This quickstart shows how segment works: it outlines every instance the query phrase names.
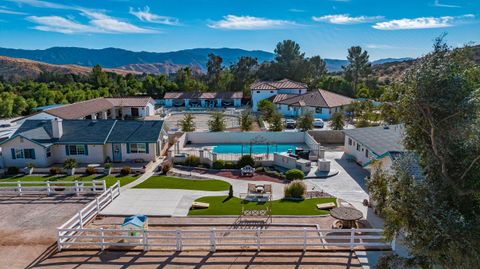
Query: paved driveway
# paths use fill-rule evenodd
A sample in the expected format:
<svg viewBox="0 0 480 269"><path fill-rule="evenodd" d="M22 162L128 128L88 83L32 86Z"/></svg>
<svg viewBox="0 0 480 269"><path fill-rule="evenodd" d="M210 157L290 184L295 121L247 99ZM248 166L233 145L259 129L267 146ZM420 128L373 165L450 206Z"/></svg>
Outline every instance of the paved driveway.
<svg viewBox="0 0 480 269"><path fill-rule="evenodd" d="M204 196L217 196L228 195L228 191L198 191L174 189L130 189L126 190L123 190L119 196L114 201L101 211L101 215L131 215L144 214L150 216L187 216L190 207L193 201Z"/></svg>

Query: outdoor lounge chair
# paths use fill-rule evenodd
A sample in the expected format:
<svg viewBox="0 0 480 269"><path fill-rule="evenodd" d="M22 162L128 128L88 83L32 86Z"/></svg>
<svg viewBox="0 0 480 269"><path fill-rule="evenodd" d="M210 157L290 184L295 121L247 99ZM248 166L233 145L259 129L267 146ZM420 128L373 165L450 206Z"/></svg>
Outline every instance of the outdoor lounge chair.
<svg viewBox="0 0 480 269"><path fill-rule="evenodd" d="M270 184L265 184L264 187L264 193L271 194L272 192L272 185Z"/></svg>
<svg viewBox="0 0 480 269"><path fill-rule="evenodd" d="M254 184L248 183L248 187L247 191L249 194L254 193L256 193L256 185Z"/></svg>
<svg viewBox="0 0 480 269"><path fill-rule="evenodd" d="M241 176L253 176L253 175L255 171L256 170L252 167L248 165L240 169L241 173Z"/></svg>

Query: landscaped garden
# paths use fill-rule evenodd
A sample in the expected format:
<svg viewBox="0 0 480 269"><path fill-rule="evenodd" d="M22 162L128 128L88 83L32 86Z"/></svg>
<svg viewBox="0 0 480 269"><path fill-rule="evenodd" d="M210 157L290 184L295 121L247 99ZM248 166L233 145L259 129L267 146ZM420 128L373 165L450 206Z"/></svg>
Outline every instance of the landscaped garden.
<svg viewBox="0 0 480 269"><path fill-rule="evenodd" d="M329 210L321 210L317 209L316 205L321 203L336 202L336 198L312 198L314 199L296 200L275 200L271 202L272 210L272 215L325 215L329 214ZM209 208L203 209L190 209L188 216L211 215L240 215L242 206L240 199L235 197L221 196L208 196L197 199L196 202L209 203ZM246 209L253 209L260 208L265 206L265 202L248 202L244 205Z"/></svg>
<svg viewBox="0 0 480 269"><path fill-rule="evenodd" d="M214 191L224 191L229 189L230 185L229 183L224 181L218 180L201 180L187 179L175 177L163 176L153 176L144 181L133 188L146 188L169 189L180 189L191 190Z"/></svg>
<svg viewBox="0 0 480 269"><path fill-rule="evenodd" d="M107 187L110 187L118 181L120 181L120 185L122 186L134 181L139 177L137 176L124 176L118 175L120 176L96 175L86 175L84 176L80 175L76 176L56 175L34 176L25 175L23 176L9 176L0 178L0 182L5 182L28 181L53 181L51 182L58 181L73 181L77 180L80 181L105 180Z"/></svg>

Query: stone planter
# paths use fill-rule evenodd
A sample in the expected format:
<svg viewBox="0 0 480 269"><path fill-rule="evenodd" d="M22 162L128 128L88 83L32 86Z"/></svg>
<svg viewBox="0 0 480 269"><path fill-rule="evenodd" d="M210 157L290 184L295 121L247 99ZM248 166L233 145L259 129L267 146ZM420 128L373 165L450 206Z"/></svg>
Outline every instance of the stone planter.
<svg viewBox="0 0 480 269"><path fill-rule="evenodd" d="M111 175L112 169L113 168L104 168L104 174L107 175Z"/></svg>
<svg viewBox="0 0 480 269"><path fill-rule="evenodd" d="M72 176L75 174L75 168L70 168L72 169L67 169L67 175Z"/></svg>

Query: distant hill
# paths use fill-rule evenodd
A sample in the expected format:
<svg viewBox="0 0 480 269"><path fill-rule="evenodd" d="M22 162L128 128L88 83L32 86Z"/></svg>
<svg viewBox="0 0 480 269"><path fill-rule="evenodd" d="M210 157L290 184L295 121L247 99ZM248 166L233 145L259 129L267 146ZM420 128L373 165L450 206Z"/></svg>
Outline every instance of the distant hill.
<svg viewBox="0 0 480 269"><path fill-rule="evenodd" d="M75 65L56 65L35 61L25 59L15 58L0 56L0 76L8 80L12 81L16 81L28 79L36 79L41 73L68 74L87 74L92 71L91 67L86 67ZM133 71L106 68L105 71L119 73L117 74L138 73Z"/></svg>
<svg viewBox="0 0 480 269"><path fill-rule="evenodd" d="M31 50L0 48L0 55L11 57L28 59L47 63L61 65L71 64L90 67L99 64L103 67L110 68L116 68L156 74L174 72L180 68L185 66L189 66L196 70L205 72L209 52L222 57L226 66L236 63L241 56L248 56L257 58L260 63L274 59L274 54L269 52L258 50L249 51L249 50L226 48L199 48L160 53L154 52L135 52L116 48L92 49L73 47L54 47L44 50ZM329 72L337 72L342 70L342 66L347 64L347 60L331 59L325 59ZM388 58L375 61L373 63L381 63L399 61L405 60Z"/></svg>

